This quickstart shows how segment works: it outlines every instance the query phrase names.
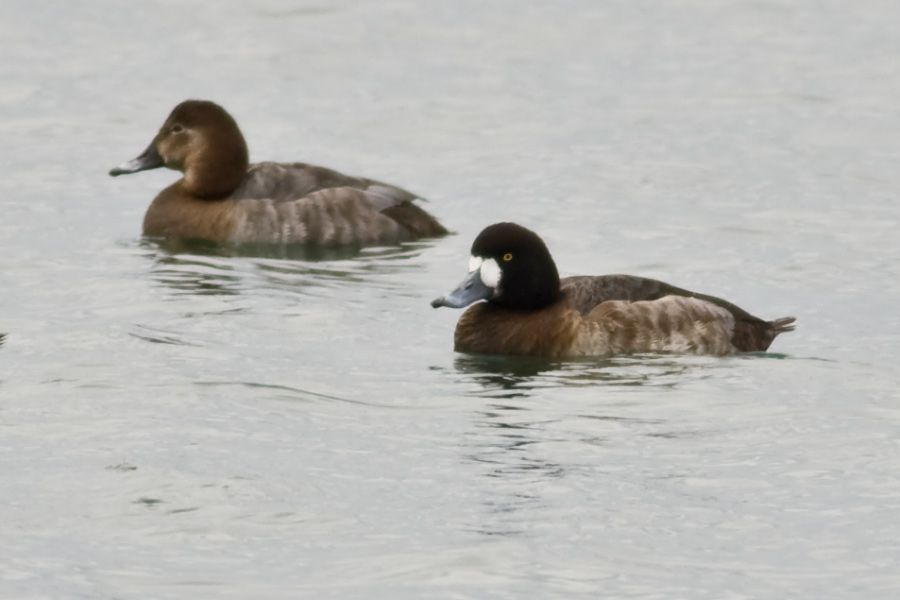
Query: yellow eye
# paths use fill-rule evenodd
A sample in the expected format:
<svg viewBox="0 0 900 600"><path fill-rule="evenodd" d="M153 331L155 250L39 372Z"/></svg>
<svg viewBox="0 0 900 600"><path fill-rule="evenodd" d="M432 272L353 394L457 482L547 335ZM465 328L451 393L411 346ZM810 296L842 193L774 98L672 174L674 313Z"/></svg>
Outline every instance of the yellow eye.
<svg viewBox="0 0 900 600"><path fill-rule="evenodd" d="M508 252L509 253L505 253L502 258L504 260L502 261L508 262L512 260L513 256L513 254Z"/></svg>

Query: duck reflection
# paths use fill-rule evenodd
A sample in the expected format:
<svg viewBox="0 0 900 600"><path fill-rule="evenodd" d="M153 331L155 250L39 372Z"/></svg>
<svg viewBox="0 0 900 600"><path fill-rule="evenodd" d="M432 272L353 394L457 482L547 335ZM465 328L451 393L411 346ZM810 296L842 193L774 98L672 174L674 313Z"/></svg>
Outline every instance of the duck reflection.
<svg viewBox="0 0 900 600"><path fill-rule="evenodd" d="M432 241L409 243L402 246L358 249L336 248L314 248L262 245L225 246L201 241L143 239L139 245L144 256L152 262L151 277L160 284L180 294L234 296L250 289L273 289L303 294L319 287L329 287L349 283L371 283L385 287L384 275L423 267L414 259L432 245Z"/></svg>
<svg viewBox="0 0 900 600"><path fill-rule="evenodd" d="M202 240L188 240L157 238L148 238L145 242L153 244L165 252L172 255L185 254L224 257L240 257L308 261L330 261L351 259L362 254L364 249L356 246L326 247L316 247L301 245L263 244L219 244ZM393 247L389 249L381 248L380 250L389 252L397 249Z"/></svg>
<svg viewBox="0 0 900 600"><path fill-rule="evenodd" d="M183 294L206 295L220 295L224 296L240 294L241 289L241 278L232 265L202 257L187 255L163 255L153 256L153 268L150 276L158 283L170 288L178 295Z"/></svg>
<svg viewBox="0 0 900 600"><path fill-rule="evenodd" d="M400 259L418 255L421 251L434 245L434 240L410 242L392 246L368 247L353 246L321 247L302 245L272 244L222 244L199 240L190 240L159 238L142 238L141 245L148 248L153 247L171 255L187 254L233 258L235 257L290 260L314 262L348 260L360 257L364 258L376 256Z"/></svg>
<svg viewBox="0 0 900 600"><path fill-rule="evenodd" d="M532 357L514 357L498 355L459 355L454 362L455 370L462 374L464 380L473 381L479 384L480 388L469 395L489 397L512 398L529 396L534 389L543 383L537 376L560 369L560 363Z"/></svg>
<svg viewBox="0 0 900 600"><path fill-rule="evenodd" d="M512 403L492 403L475 412L473 430L466 435L463 461L477 466L483 476L492 481L487 496L482 502L486 515L472 528L479 533L492 536L511 536L524 533L520 513L542 508L546 504L543 495L547 483L564 477L567 471L563 465L543 455L540 442L545 441L542 428L547 423L525 408Z"/></svg>
<svg viewBox="0 0 900 600"><path fill-rule="evenodd" d="M514 357L461 355L455 359L455 368L462 380L477 387L467 394L479 403L472 413L472 425L463 442L462 462L475 466L487 481L481 516L473 529L479 533L492 536L512 536L525 533L527 524L533 521L532 512L554 510L558 491L572 484L565 480L591 468L584 457L614 443L616 435L648 435L677 435L671 424L659 419L636 417L618 393L612 401L602 395L603 386L639 386L661 388L674 387L692 372L700 372L695 358L652 356L634 356L563 362ZM572 396L571 402L549 401L556 388L581 388L590 395ZM649 398L652 394L633 398Z"/></svg>
<svg viewBox="0 0 900 600"><path fill-rule="evenodd" d="M7 333L6 335L5 333L0 333L0 346L3 346L5 342Z"/></svg>
<svg viewBox="0 0 900 600"><path fill-rule="evenodd" d="M460 355L455 360L454 365L457 372L463 375L463 380L478 383L480 387L468 395L496 398L530 397L536 390L552 387L576 387L602 385L675 387L679 382L679 378L696 365L697 359L662 355L633 355L616 357L558 361L529 357L489 355Z"/></svg>

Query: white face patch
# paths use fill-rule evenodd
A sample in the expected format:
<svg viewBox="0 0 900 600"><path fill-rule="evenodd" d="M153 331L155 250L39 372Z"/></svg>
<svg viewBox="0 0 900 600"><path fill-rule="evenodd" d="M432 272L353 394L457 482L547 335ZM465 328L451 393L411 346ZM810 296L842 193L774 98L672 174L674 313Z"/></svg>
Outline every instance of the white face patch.
<svg viewBox="0 0 900 600"><path fill-rule="evenodd" d="M480 268L483 261L482 257L476 256L471 256L469 261L469 265L468 272L472 272Z"/></svg>
<svg viewBox="0 0 900 600"><path fill-rule="evenodd" d="M501 280L502 272L500 267L494 259L485 259L480 266L480 277L484 285L492 289L497 289Z"/></svg>

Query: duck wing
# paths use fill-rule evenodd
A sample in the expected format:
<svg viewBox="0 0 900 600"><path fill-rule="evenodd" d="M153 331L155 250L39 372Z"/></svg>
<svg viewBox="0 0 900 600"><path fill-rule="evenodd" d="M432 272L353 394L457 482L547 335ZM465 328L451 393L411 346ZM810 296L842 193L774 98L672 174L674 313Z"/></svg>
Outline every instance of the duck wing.
<svg viewBox="0 0 900 600"><path fill-rule="evenodd" d="M393 219L374 209L367 193L358 189L346 187L321 189L292 200L282 200L271 198L231 198L229 202L235 224L234 233L230 241L238 243L257 243L302 244L326 247L355 245L359 246L393 244L412 239L412 235Z"/></svg>
<svg viewBox="0 0 900 600"><path fill-rule="evenodd" d="M279 201L289 201L298 199L318 190L337 188L350 188L370 192L372 196L373 206L380 211L389 207L416 200L418 196L402 188L374 180L365 178L350 176L328 168L304 163L288 163L262 162L251 165L243 182L232 196L236 198L267 198Z"/></svg>
<svg viewBox="0 0 900 600"><path fill-rule="evenodd" d="M736 320L728 310L703 300L677 295L668 295L659 299L631 301L623 300L609 300L601 303L583 318L595 340L594 344L604 349L606 354L666 352L721 356L731 354L737 349L733 344Z"/></svg>
<svg viewBox="0 0 900 600"><path fill-rule="evenodd" d="M732 342L738 351L765 351L777 335L794 329L795 317L788 317L768 321L755 316L734 304L718 297L691 291L655 279L619 274L599 276L580 276L568 277L561 280L561 288L577 310L586 315L604 302L613 301L624 301L633 302L658 300L668 296L676 296L704 301L728 311L734 319L734 325Z"/></svg>
<svg viewBox="0 0 900 600"><path fill-rule="evenodd" d="M598 276L577 276L562 278L561 289L571 300L576 309L585 315L600 303L611 300L639 301L648 300L655 300L672 295L701 299L728 310L739 320L763 321L724 299L691 291L654 279L621 274Z"/></svg>
<svg viewBox="0 0 900 600"><path fill-rule="evenodd" d="M231 197L237 200L254 199L267 199L277 203L298 201L323 190L342 190L337 192L316 196L316 203L331 201L335 198L350 196L358 198L358 191L363 194L371 209L388 217L409 233L408 239L445 235L448 231L432 216L413 202L422 198L405 189L372 179L350 176L328 168L304 163L288 163L263 162L251 165L243 183Z"/></svg>

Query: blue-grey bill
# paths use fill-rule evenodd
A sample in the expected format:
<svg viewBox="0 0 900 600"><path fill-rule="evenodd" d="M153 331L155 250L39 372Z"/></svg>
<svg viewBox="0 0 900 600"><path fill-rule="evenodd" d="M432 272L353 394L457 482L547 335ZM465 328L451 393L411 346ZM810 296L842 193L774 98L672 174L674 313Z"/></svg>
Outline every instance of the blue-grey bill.
<svg viewBox="0 0 900 600"><path fill-rule="evenodd" d="M157 151L153 143L140 155L134 159L121 164L110 170L109 174L114 177L119 175L135 173L141 171L158 168L164 166L164 161Z"/></svg>
<svg viewBox="0 0 900 600"><path fill-rule="evenodd" d="M490 299L493 295L494 290L488 287L481 281L480 270L476 269L470 273L457 288L447 295L436 299L431 302L431 307L436 308L444 306L454 308L463 308L477 301Z"/></svg>

